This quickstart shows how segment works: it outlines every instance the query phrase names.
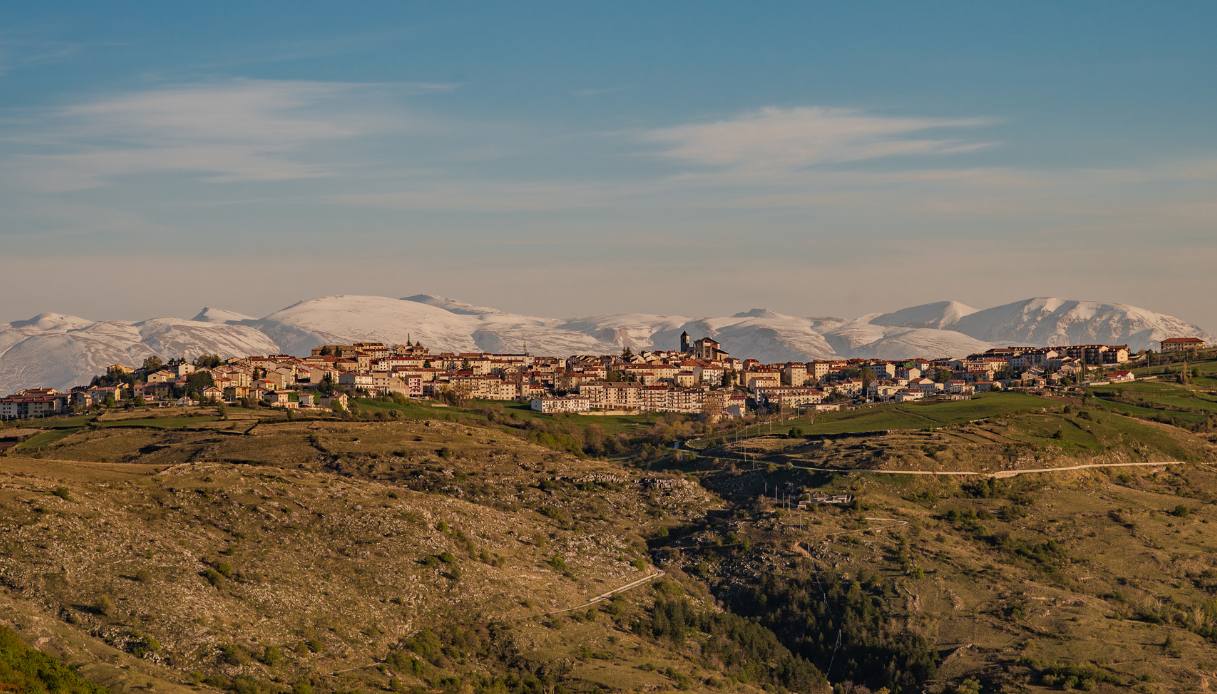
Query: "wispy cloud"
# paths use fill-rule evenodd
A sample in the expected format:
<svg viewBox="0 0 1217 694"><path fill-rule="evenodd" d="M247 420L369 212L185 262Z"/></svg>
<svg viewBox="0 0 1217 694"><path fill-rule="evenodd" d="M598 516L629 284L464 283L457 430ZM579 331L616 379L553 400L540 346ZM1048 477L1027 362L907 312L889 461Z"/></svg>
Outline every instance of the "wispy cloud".
<svg viewBox="0 0 1217 694"><path fill-rule="evenodd" d="M449 91L456 85L430 83L391 85L295 81L231 80L156 88L110 96L72 105L46 115L45 122L27 135L40 151L16 156L24 183L42 191L67 191L103 186L115 177L164 172L188 172L216 182L293 180L331 175L334 166L317 155L314 149L404 127L410 120L400 109L388 110L376 98L386 91L396 95Z"/></svg>
<svg viewBox="0 0 1217 694"><path fill-rule="evenodd" d="M624 86L609 86L607 87L589 87L574 89L570 91L571 95L577 97L594 97L618 93L624 91L628 88Z"/></svg>
<svg viewBox="0 0 1217 694"><path fill-rule="evenodd" d="M852 109L821 107L767 107L732 118L710 122L691 123L650 130L642 134L642 141L659 147L659 155L683 164L729 170L744 173L778 173L818 166L917 155L947 155L971 152L993 146L994 142L969 138L937 136L937 132L979 128L993 124L993 120L982 118L931 118L883 116Z"/></svg>
<svg viewBox="0 0 1217 694"><path fill-rule="evenodd" d="M84 47L82 43L0 35L0 77L18 69L61 62L68 60L77 55Z"/></svg>

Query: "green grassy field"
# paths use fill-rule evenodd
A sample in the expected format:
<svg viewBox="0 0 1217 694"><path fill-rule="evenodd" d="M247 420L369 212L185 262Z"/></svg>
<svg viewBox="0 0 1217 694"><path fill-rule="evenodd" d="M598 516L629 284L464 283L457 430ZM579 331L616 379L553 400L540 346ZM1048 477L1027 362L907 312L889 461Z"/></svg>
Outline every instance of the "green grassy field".
<svg viewBox="0 0 1217 694"><path fill-rule="evenodd" d="M1217 416L1217 397L1194 387L1162 381L1151 381L1093 387L1090 392L1104 409L1134 417L1171 424L1194 430L1203 427Z"/></svg>
<svg viewBox="0 0 1217 694"><path fill-rule="evenodd" d="M223 421L219 416L211 415L193 416L147 417L97 422L98 426L105 428L134 427L147 427L167 429L177 429L198 427Z"/></svg>
<svg viewBox="0 0 1217 694"><path fill-rule="evenodd" d="M1043 448L1056 448L1067 454L1090 454L1126 448L1132 449L1143 448L1153 450L1170 459L1187 460L1194 458L1196 454L1167 431L1153 425L1138 421L1121 413L1090 409L1067 414L1059 412L1048 414L1026 413L1013 418L1003 434L1007 438Z"/></svg>
<svg viewBox="0 0 1217 694"><path fill-rule="evenodd" d="M1213 352L1207 352L1201 361L1187 361L1187 370L1191 380L1191 385L1203 388L1217 388L1217 359L1212 359ZM1176 378L1183 368L1184 362L1179 362L1166 365L1157 365L1132 369L1139 379L1149 376L1156 376L1164 380Z"/></svg>
<svg viewBox="0 0 1217 694"><path fill-rule="evenodd" d="M80 429L76 428L54 428L34 435L15 446L14 450L19 452L35 450L49 446L71 435Z"/></svg>
<svg viewBox="0 0 1217 694"><path fill-rule="evenodd" d="M5 427L48 429L76 428L84 426L94 419L95 415L75 415L73 416L55 417L21 420L15 420L5 423Z"/></svg>
<svg viewBox="0 0 1217 694"><path fill-rule="evenodd" d="M918 429L929 429L966 423L979 420L1047 409L1060 409L1061 405L1045 398L1018 393L985 393L968 400L902 404L889 404L803 416L769 424L756 424L740 430L702 439L701 442L716 443L738 436L743 437L768 433L781 433L791 429L799 429L805 435L824 435Z"/></svg>
<svg viewBox="0 0 1217 694"><path fill-rule="evenodd" d="M986 393L969 400L889 405L860 410L820 414L803 431L810 434L852 433L870 431L900 429L921 429L962 424L973 421L1046 409L1059 409L1060 405L1044 398L1018 393Z"/></svg>
<svg viewBox="0 0 1217 694"><path fill-rule="evenodd" d="M356 399L357 411L382 412L398 411L400 417L410 419L432 419L478 425L501 420L531 421L558 424L580 428L598 427L607 435L635 433L650 427L663 419L663 415L656 413L614 416L562 415L547 415L534 411L527 403L507 401L473 400L462 406L436 407L426 402L412 401L402 402L380 399Z"/></svg>

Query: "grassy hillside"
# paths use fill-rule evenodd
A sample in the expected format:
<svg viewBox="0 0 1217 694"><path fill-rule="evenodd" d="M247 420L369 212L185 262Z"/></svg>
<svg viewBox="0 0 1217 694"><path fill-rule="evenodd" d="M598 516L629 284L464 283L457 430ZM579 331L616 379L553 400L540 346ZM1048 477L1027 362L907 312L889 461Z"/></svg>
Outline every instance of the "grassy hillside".
<svg viewBox="0 0 1217 694"><path fill-rule="evenodd" d="M1210 527L1216 522L1217 475L1204 467L1174 467L1022 477L1004 481L965 481L919 477L822 478L795 470L720 473L706 483L733 497L740 511L727 522L698 526L671 545L715 547L712 553L663 552L667 541L656 544L672 571L682 570L707 582L726 604L772 628L797 653L812 660L834 680L849 676L874 686L900 686L902 676L931 664L930 691L940 691L974 677L988 691L1075 689L1156 692L1203 691L1217 660L1217 586L1211 556L1217 549ZM858 502L852 508L818 507L788 511L761 495L787 483L856 494ZM884 669L893 659L904 664L893 672Z"/></svg>
<svg viewBox="0 0 1217 694"><path fill-rule="evenodd" d="M1108 385L1091 388L1090 392L1102 407L1111 411L1143 419L1165 423L1199 432L1217 432L1217 393L1196 383L1203 379L1194 379L1186 384L1169 381L1150 381Z"/></svg>
<svg viewBox="0 0 1217 694"><path fill-rule="evenodd" d="M516 407L478 402L447 409L381 400L359 402L358 419L298 418L262 411L206 414L131 412L52 425L0 458L0 622L110 690L285 692L324 691L825 691L833 684L903 692L1090 690L1161 692L1202 690L1217 663L1217 570L1213 568L1214 448L1201 429L1167 423L1161 412L1203 417L1207 393L1193 386L1139 384L1128 392L1154 401L1153 416L1124 411L1123 387L1068 401L997 393L966 401L866 409L722 434L681 418L544 418ZM852 505L794 507L810 491L851 493ZM1007 473L1049 469L1010 479L929 477L923 472ZM1182 465L1060 471L1065 466L1181 461ZM701 453L675 451L668 442L694 435L714 444ZM587 456L619 446L613 458Z"/></svg>
<svg viewBox="0 0 1217 694"><path fill-rule="evenodd" d="M679 643L638 623L655 600L647 584L615 600L579 608L594 596L654 574L644 538L702 515L718 504L708 492L678 476L641 474L606 463L581 460L528 444L495 430L434 421L369 423L319 422L270 424L247 436L152 428L104 428L79 432L52 448L55 458L0 458L0 584L12 599L58 616L80 635L176 673L181 682L245 691L282 691L306 685L321 690L400 688L518 687L521 692L559 683L574 690L595 689L601 681L630 681L647 690L714 680L730 690L776 681L758 663L775 656L790 660L790 683L819 681L815 667L798 664L771 635L768 642L742 638L703 599L694 600L699 621L682 632Z"/></svg>
<svg viewBox="0 0 1217 694"><path fill-rule="evenodd" d="M861 408L810 414L759 424L730 428L722 432L699 438L695 443L702 446L710 446L738 438L791 430L810 436L843 434L876 433L894 430L926 430L1026 412L1061 410L1064 403L1026 394L1001 392L980 394L969 400L875 405Z"/></svg>
<svg viewBox="0 0 1217 694"><path fill-rule="evenodd" d="M24 643L16 633L5 627L0 627L0 691L13 691L34 694L105 694L106 689L87 680L76 671Z"/></svg>

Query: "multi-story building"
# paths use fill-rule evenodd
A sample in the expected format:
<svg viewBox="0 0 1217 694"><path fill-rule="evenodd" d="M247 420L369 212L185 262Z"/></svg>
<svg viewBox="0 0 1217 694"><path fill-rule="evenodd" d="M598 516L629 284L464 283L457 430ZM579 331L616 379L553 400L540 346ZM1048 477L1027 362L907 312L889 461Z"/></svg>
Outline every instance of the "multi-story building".
<svg viewBox="0 0 1217 694"><path fill-rule="evenodd" d="M808 380L808 372L806 363L792 362L785 364L782 368L782 381L783 385L798 387L804 386Z"/></svg>
<svg viewBox="0 0 1217 694"><path fill-rule="evenodd" d="M640 409L642 400L641 393L643 387L637 383L614 382L602 381L582 384L578 387L578 394L589 398L592 409L605 410L636 411Z"/></svg>
<svg viewBox="0 0 1217 694"><path fill-rule="evenodd" d="M1172 337L1161 340L1160 345L1160 351L1163 353L1175 353L1201 350L1205 348L1206 344L1204 340L1196 337Z"/></svg>
<svg viewBox="0 0 1217 694"><path fill-rule="evenodd" d="M807 406L822 403L827 394L821 389L801 386L783 386L774 388L763 388L756 391L757 399L768 407L782 410L797 409Z"/></svg>
<svg viewBox="0 0 1217 694"><path fill-rule="evenodd" d="M68 408L69 398L66 394L62 394L53 389L40 389L24 389L12 395L0 399L0 420L39 418L64 413Z"/></svg>
<svg viewBox="0 0 1217 694"><path fill-rule="evenodd" d="M741 374L741 385L752 391L756 391L765 388L774 388L782 386L782 372L780 368L760 367L754 370L746 371Z"/></svg>
<svg viewBox="0 0 1217 694"><path fill-rule="evenodd" d="M591 411L592 407L591 398L577 395L569 395L567 396L542 396L533 398L530 403L531 409L545 414L575 413Z"/></svg>

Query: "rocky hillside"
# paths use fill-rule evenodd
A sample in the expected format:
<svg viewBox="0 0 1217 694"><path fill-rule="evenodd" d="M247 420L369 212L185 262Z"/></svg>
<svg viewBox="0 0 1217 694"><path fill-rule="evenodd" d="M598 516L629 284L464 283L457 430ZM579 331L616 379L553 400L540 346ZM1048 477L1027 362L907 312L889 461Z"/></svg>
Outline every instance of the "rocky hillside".
<svg viewBox="0 0 1217 694"><path fill-rule="evenodd" d="M828 681L851 692L1093 691L1202 692L1217 662L1213 540L1217 403L1210 394L1213 364L1205 362L1192 381L1109 385L1072 401L998 392L971 400L866 408L722 431L679 419L537 418L493 405L434 408L388 400L358 401L355 419L294 419L267 409L212 412L137 411L41 422L47 428L0 456L0 625L113 691L572 691L827 692ZM810 494L849 495L843 504L818 503ZM592 450L614 459L595 459L571 452Z"/></svg>

